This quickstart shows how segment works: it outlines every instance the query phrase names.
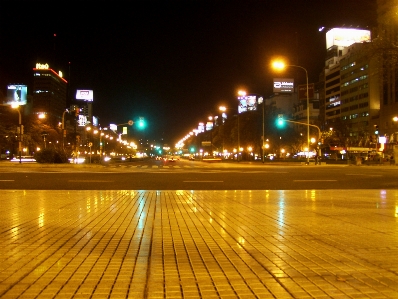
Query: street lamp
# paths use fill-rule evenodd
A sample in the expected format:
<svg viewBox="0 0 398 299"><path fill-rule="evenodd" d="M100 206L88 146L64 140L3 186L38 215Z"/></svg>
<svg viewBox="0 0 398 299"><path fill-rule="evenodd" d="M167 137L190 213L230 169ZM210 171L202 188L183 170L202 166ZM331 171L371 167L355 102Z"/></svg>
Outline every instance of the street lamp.
<svg viewBox="0 0 398 299"><path fill-rule="evenodd" d="M19 116L18 126L19 128L18 145L19 159L19 163L23 162L22 161L22 141L23 127L21 123L21 115L19 107L19 105L17 104L14 105L14 104L10 107L17 109Z"/></svg>
<svg viewBox="0 0 398 299"><path fill-rule="evenodd" d="M224 106L220 106L219 109L220 111L225 112L227 110L235 110L237 113L237 127L238 133L237 131L238 147L237 156L237 160L239 163L240 147L240 133L239 116L239 111L237 109L229 108L228 108Z"/></svg>
<svg viewBox="0 0 398 299"><path fill-rule="evenodd" d="M280 61L275 61L272 63L272 67L276 70L282 70L286 68L287 67L294 67L299 68L305 71L306 77L306 90L307 110L307 164L309 164L309 157L310 139L310 121L309 116L310 112L309 103L309 90L308 77L308 73L306 69L304 67L296 65L286 65L284 62Z"/></svg>
<svg viewBox="0 0 398 299"><path fill-rule="evenodd" d="M209 127L210 133L210 148L211 156L213 156L213 144L212 140L213 138L212 133L214 124L213 117L214 116L208 116L208 119L211 123L211 127Z"/></svg>
<svg viewBox="0 0 398 299"><path fill-rule="evenodd" d="M64 122L65 122L65 113L70 111L67 109L63 112L62 117L61 129L62 131L62 150L64 150L64 146L66 134Z"/></svg>

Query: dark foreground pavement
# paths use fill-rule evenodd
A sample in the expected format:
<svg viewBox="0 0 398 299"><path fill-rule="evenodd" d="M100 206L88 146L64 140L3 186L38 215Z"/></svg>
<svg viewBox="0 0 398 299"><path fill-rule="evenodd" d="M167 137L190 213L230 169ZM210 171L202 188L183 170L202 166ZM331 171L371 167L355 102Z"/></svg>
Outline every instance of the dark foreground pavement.
<svg viewBox="0 0 398 299"><path fill-rule="evenodd" d="M5 298L398 298L398 191L363 190L261 191L140 191L125 190L117 191L28 191L2 190L1 194L0 297Z"/></svg>

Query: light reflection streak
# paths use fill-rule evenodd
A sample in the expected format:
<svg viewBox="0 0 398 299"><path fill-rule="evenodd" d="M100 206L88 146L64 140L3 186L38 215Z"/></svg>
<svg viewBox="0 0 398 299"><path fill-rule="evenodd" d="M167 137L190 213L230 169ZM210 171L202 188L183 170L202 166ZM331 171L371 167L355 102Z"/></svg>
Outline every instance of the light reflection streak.
<svg viewBox="0 0 398 299"><path fill-rule="evenodd" d="M280 191L279 194L279 201L278 220L279 225L282 227L284 226L284 217L285 199L284 195L285 197L284 191Z"/></svg>
<svg viewBox="0 0 398 299"><path fill-rule="evenodd" d="M38 225L39 223L39 228L43 227L44 223L44 214L43 212L39 214L38 223L39 221Z"/></svg>

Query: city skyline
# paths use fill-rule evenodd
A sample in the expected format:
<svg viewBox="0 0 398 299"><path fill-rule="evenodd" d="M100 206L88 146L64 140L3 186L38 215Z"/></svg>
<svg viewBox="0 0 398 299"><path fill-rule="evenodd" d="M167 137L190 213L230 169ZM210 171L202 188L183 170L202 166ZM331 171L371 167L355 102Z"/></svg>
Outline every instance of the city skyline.
<svg viewBox="0 0 398 299"><path fill-rule="evenodd" d="M118 123L144 116L148 121L148 136L169 141L176 141L216 111L219 105L237 105L237 90L244 89L249 93L258 94L268 98L272 93L272 74L266 67L272 55L284 55L294 62L307 68L311 82L316 82L324 64L326 48L324 32L318 32L319 27L355 27L372 29L376 24L376 4L371 1L335 1L332 6L316 1L280 1L273 3L258 1L241 2L193 1L187 4L178 1L150 2L137 2L129 12L121 3L109 5L74 4L59 10L50 2L43 1L35 3L24 3L19 11L20 22L13 22L12 2L1 3L0 8L7 14L1 21L0 36L6 46L0 48L0 82L3 93L9 83L26 83L29 87L33 74L32 70L36 62L47 63L55 70L62 70L69 83L69 101L77 89L92 89L94 93L93 108L101 123ZM290 72L297 78L297 84L304 84L303 74ZM82 18L82 11L86 12Z"/></svg>

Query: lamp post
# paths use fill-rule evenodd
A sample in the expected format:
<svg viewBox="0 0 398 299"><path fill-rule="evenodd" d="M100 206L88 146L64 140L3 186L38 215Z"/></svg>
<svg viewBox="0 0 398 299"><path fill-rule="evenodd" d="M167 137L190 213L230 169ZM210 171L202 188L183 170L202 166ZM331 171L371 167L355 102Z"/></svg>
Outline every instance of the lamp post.
<svg viewBox="0 0 398 299"><path fill-rule="evenodd" d="M280 61L274 61L272 64L273 68L277 70L282 70L286 67L294 67L299 68L305 71L306 77L306 91L307 111L307 164L309 164L309 157L310 139L310 121L309 116L310 112L309 103L309 90L308 77L308 73L306 69L304 67L296 65L285 65L285 63Z"/></svg>
<svg viewBox="0 0 398 299"><path fill-rule="evenodd" d="M213 117L214 116L208 116L208 119L211 123L211 127L209 128L210 132L210 151L212 157L213 155L213 144L212 140L213 138L212 133L214 124Z"/></svg>
<svg viewBox="0 0 398 299"><path fill-rule="evenodd" d="M62 133L62 150L64 150L64 145L66 134L64 122L65 118L65 113L70 111L67 109L63 112L62 117L62 121L61 125Z"/></svg>
<svg viewBox="0 0 398 299"><path fill-rule="evenodd" d="M239 111L237 109L229 108L228 108L224 106L220 106L219 109L221 111L231 110L235 110L237 113L237 130L238 130L237 135L238 143L237 160L239 163L240 147L240 132L239 115Z"/></svg>
<svg viewBox="0 0 398 299"><path fill-rule="evenodd" d="M19 118L18 123L19 132L18 139L18 145L19 163L23 162L22 161L22 141L23 127L21 121L21 113L18 104L14 105L10 106L18 111Z"/></svg>
<svg viewBox="0 0 398 299"><path fill-rule="evenodd" d="M264 108L265 104L264 99L262 105L263 105L262 110L263 115L262 116L262 161L263 165L265 163L264 148Z"/></svg>

